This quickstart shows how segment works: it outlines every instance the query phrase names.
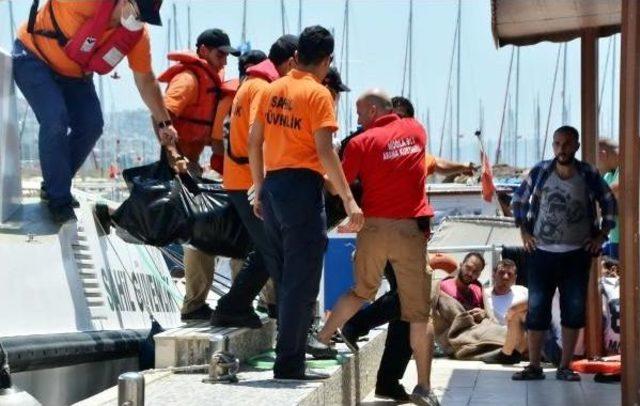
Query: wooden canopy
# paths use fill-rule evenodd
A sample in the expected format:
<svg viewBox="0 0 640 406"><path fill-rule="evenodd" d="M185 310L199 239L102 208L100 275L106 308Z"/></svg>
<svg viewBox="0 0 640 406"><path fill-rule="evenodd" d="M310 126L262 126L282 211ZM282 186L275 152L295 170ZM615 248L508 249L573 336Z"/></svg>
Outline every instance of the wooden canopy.
<svg viewBox="0 0 640 406"><path fill-rule="evenodd" d="M598 38L620 32L622 0L491 0L492 24L492 29L495 42L498 47L509 45L531 45L542 41L565 42L581 37L585 30L593 30Z"/></svg>

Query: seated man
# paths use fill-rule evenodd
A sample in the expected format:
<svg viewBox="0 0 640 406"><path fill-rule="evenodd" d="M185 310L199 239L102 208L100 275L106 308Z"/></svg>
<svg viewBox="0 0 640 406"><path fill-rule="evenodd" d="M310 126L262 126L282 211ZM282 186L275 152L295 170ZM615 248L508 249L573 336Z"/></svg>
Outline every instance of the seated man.
<svg viewBox="0 0 640 406"><path fill-rule="evenodd" d="M405 401L409 399L405 389L399 382L403 376L412 354L411 349L408 344L409 324L400 320L400 304L398 295L395 289L395 279L393 269L388 264L385 273L393 289L381 297L373 303L359 311L344 327L343 334L353 347L356 343L358 337L368 334L369 330L389 322L389 326L385 348L377 375L376 390L376 396L401 401ZM460 297L467 295L474 299L464 300L479 319L484 318L484 302L481 285L477 282L478 278L485 266L484 258L480 253L472 252L464 257L456 277L448 278L442 281L440 291ZM428 343L427 350L430 366L433 355L434 334L433 326L430 322L428 328Z"/></svg>
<svg viewBox="0 0 640 406"><path fill-rule="evenodd" d="M504 259L499 261L493 272L493 287L491 291L491 306L492 314L499 324L506 327L506 341L502 348L482 358L485 363L496 364L516 364L522 360L522 356L527 348L526 332L524 327L527 308L528 292L526 287L515 284L517 272L516 264L512 260Z"/></svg>
<svg viewBox="0 0 640 406"><path fill-rule="evenodd" d="M619 262L615 259L606 256L602 258L603 275L600 279L600 289L602 294L604 321L603 329L604 347L607 355L620 354L620 273Z"/></svg>

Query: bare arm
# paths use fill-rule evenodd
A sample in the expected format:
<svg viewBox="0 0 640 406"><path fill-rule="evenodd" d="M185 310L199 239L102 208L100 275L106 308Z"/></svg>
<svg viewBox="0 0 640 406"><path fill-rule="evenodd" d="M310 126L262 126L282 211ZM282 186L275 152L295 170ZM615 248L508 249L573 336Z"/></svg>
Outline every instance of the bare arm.
<svg viewBox="0 0 640 406"><path fill-rule="evenodd" d="M160 86L153 73L154 72L144 73L133 72L135 82L142 99L151 112L153 119L156 123L170 120L170 115L165 107ZM175 143L178 134L172 124L158 130L158 135L162 144L166 145Z"/></svg>
<svg viewBox="0 0 640 406"><path fill-rule="evenodd" d="M262 218L261 202L260 195L262 186L264 182L264 163L263 154L264 128L262 123L258 121L254 121L250 128L248 142L248 155L254 191L254 212L257 217Z"/></svg>
<svg viewBox="0 0 640 406"><path fill-rule="evenodd" d="M436 171L437 173L446 175L447 174L462 172L471 172L473 169L473 163L460 163L452 161L439 157L435 157L436 165Z"/></svg>
<svg viewBox="0 0 640 406"><path fill-rule="evenodd" d="M342 199L346 212L349 217L349 223L346 228L351 231L356 232L360 230L364 222L364 217L362 211L355 201L343 172L341 164L332 144L332 134L330 130L326 128L321 128L315 132L314 137L318 156L327 174L329 181L338 193Z"/></svg>

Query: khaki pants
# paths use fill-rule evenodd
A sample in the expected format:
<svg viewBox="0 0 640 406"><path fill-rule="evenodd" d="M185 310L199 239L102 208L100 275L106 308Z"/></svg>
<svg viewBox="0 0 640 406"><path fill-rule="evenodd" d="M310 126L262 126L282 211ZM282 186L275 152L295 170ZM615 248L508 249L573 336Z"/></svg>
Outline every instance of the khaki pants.
<svg viewBox="0 0 640 406"><path fill-rule="evenodd" d="M216 257L208 254L199 250L188 247L184 247L185 282L186 286L186 292L181 313L186 314L196 310L205 304L213 281Z"/></svg>
<svg viewBox="0 0 640 406"><path fill-rule="evenodd" d="M356 296L369 301L373 300L380 286L384 269L387 261L393 266L397 283L397 288L401 306L401 319L408 322L425 322L429 320L430 306L431 275L428 271L427 264L427 237L418 227L416 220L412 219L397 219L367 218L363 228L357 235L354 265L354 273L355 285L353 292Z"/></svg>

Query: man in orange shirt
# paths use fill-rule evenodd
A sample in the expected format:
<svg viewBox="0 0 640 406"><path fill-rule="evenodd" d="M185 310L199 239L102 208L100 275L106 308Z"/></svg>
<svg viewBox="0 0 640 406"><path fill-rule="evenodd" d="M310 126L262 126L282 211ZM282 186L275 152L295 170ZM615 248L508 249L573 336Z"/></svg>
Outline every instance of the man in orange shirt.
<svg viewBox="0 0 640 406"><path fill-rule="evenodd" d="M249 159L255 192L254 213L263 218L269 246L266 259L277 289L278 307L278 332L274 373L275 379L311 380L328 378L328 375L305 371L305 346L319 287L324 253L327 241L323 193L325 172L341 197L350 220L350 227L357 231L363 224L362 212L352 195L332 144L332 133L338 129L331 93L321 83L328 72L334 47L334 38L324 27L314 26L305 29L300 35L296 54L297 66L284 77L274 82L265 90L249 138Z"/></svg>
<svg viewBox="0 0 640 406"><path fill-rule="evenodd" d="M247 198L247 192L252 184L251 173L247 156L247 146L250 128L254 123L262 95L271 82L288 73L294 67L294 55L298 45L298 37L291 35L283 35L271 47L267 59L247 69L246 78L234 98L231 115L230 131L225 150L223 183L233 205L252 239L255 249L247 258L242 268L236 277L229 292L220 299L211 318L211 325L223 327L248 327L259 328L262 324L252 308L252 301L269 280L269 273L265 265L264 258L268 249L268 244L262 220L255 216ZM269 310L270 316L275 317L277 312L273 298L266 297Z"/></svg>
<svg viewBox="0 0 640 406"><path fill-rule="evenodd" d="M201 33L196 40L196 53L186 52L176 52L169 54L169 59L178 62L158 77L159 81L169 83L163 100L170 113L178 133L177 145L167 147L171 162L185 157L191 167L200 172L199 158L206 145L210 145L213 151L211 162L212 170L222 173L221 159L223 151L222 141L223 121L230 109L234 94L234 87L224 80L224 68L229 54L236 56L240 53L231 46L228 35L219 29L209 29ZM216 257L191 247L185 247L184 254L186 292L181 312L182 321L197 320L209 320L212 311L206 301L213 279Z"/></svg>
<svg viewBox="0 0 640 406"><path fill-rule="evenodd" d="M165 145L175 142L176 133L162 99L161 90L152 70L149 34L144 22L161 25L159 10L162 0L119 0L115 3L96 0L74 1L50 0L39 12L35 3L28 23L23 24L18 31L12 54L15 81L32 108L40 125L39 136L39 152L43 178L43 198L48 199L48 206L54 221L61 224L76 219L73 209L74 202L70 192L72 178L83 163L102 133L103 119L100 105L92 79L93 72L106 74L126 55L138 90L159 128L160 141Z"/></svg>

